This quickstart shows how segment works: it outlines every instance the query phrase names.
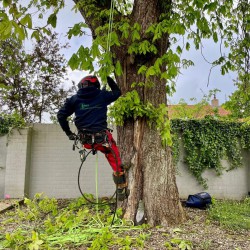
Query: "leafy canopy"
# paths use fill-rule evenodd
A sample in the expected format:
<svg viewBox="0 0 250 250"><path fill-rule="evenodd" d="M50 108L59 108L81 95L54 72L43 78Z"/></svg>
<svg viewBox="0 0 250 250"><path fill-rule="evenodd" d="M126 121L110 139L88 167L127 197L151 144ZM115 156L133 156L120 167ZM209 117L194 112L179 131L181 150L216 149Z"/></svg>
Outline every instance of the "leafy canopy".
<svg viewBox="0 0 250 250"><path fill-rule="evenodd" d="M180 60L180 55L183 50L189 50L192 45L197 49L202 48L202 39L211 39L216 43L220 43L222 47L229 48L228 53L223 51L221 55L216 61L212 62L212 67L220 65L222 74L226 73L230 70L238 70L244 68L245 62L246 51L249 47L249 4L247 0L241 0L235 1L231 0L223 1L195 0L176 0L171 3L167 1L160 1L162 8L162 13L157 23L152 23L143 34L139 23L130 24L129 17L133 8L131 1L115 1L113 29L111 33L110 46L123 46L125 41L128 43L127 50L129 54L136 53L134 54L156 53L157 49L156 43L163 35L168 34L171 39L170 43L171 49L166 51L166 55L149 68L143 65L138 69L138 73L146 74L146 76L156 75L160 73L158 66L165 61L172 66L167 66L167 71L161 73L161 77L168 80L176 76L181 67L189 66L191 62L186 60ZM13 0L3 0L2 5L3 8L0 14L1 21L0 26L1 39L4 40L11 37L17 37L22 40L30 36L39 39L42 33L50 34L49 27L55 28L57 24L57 13L66 6L63 0L59 1L31 0L27 6L21 6L21 1ZM112 55L106 49L108 30L109 27L110 1L93 1L85 0L83 1L76 1L75 10L81 9L86 12L86 16L96 20L96 27L94 27L93 42L92 46L88 48L83 45L79 48L78 52L72 55L69 65L74 69L78 68L86 70L94 71L93 63L96 59L106 70L99 69L98 71L101 75L108 74L114 71L117 75L121 75L122 71L119 62L112 66ZM89 26L81 22L74 25L68 32L68 37L78 36L85 34L84 28ZM46 18L48 22L42 27L34 27L32 15L35 8L39 11L38 18L42 19ZM182 44L177 44L177 39L183 36L185 39ZM46 16L45 13L48 9L50 14ZM29 36L28 29L32 31Z"/></svg>
<svg viewBox="0 0 250 250"><path fill-rule="evenodd" d="M132 82L126 91L141 88L150 88L156 84L156 79L167 81L166 90L169 95L175 90L175 80L182 68L192 66L194 62L182 58L183 51L189 51L192 46L198 50L203 48L202 41L207 39L220 45L221 53L217 59L211 63L211 69L217 66L221 67L221 74L225 74L232 70L240 73L245 77L248 67L246 67L248 62L245 58L249 55L248 50L250 46L249 35L249 22L250 8L248 0L213 0L181 0L171 1L163 0L159 1L161 12L154 22L143 26L141 20L132 23L131 18L137 1L114 1L114 10L111 14L110 5L111 1L105 0L100 1L84 0L79 1L75 0L75 11L81 10L85 18L85 23L78 23L68 30L68 37L85 35L87 26L92 33L93 41L91 46L81 45L77 52L73 54L68 63L72 69L79 69L94 72L104 79L113 72L117 77L125 74L120 57L114 52L121 51L130 57L131 61L138 59L135 66L138 74L144 78L144 82ZM21 1L13 0L3 0L3 9L0 13L0 27L1 39L14 37L22 40L30 36L28 30L32 30L30 37L38 39L42 33L50 34L49 27L55 28L57 24L57 13L66 6L63 0L58 1L30 0L27 6L21 6ZM140 100L138 110L128 115L133 117L142 113L149 119L157 108L158 116L163 118L165 110L159 107L154 107L146 100ZM32 13L34 9L38 10L38 18L47 20L43 27L35 27L32 18ZM169 42L167 51L160 55L160 42L163 38ZM112 30L110 30L110 15L113 16ZM120 106L126 105L126 99L125 104L121 101ZM111 50L107 49L108 42ZM149 60L149 58L156 58L156 60ZM46 17L45 12L50 13ZM99 67L95 67L96 61Z"/></svg>

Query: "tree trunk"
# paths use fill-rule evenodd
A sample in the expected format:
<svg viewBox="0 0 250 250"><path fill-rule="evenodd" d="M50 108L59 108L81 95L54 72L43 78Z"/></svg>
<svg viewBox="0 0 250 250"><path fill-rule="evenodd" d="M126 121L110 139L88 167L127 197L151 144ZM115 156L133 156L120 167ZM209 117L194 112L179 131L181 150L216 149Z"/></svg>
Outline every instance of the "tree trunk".
<svg viewBox="0 0 250 250"><path fill-rule="evenodd" d="M165 148L162 147L161 139L158 131L153 127L149 127L146 118L141 118L134 121L132 119L125 122L124 126L118 128L118 144L120 148L122 161L127 165L131 167L128 172L128 179L130 194L127 201L123 205L124 210L125 212L124 217L133 221L136 221L136 216L140 200L144 205L144 215L145 221L151 225L170 225L179 223L185 220L185 216L182 207L180 203L178 190L176 184L175 171L175 167L173 164L171 150L169 147ZM165 92L161 91L155 92L155 87L151 89L151 93L154 97L157 100L161 99Z"/></svg>
<svg viewBox="0 0 250 250"><path fill-rule="evenodd" d="M134 119L126 119L123 127L118 127L118 144L120 148L123 163L130 166L128 173L128 177L130 194L127 200L123 205L125 218L135 221L139 203L139 201L143 201L145 207L144 212L144 216L148 223L152 225L168 225L180 223L185 219L184 213L179 200L178 190L176 185L175 170L172 159L170 148L163 148L161 141L160 134L153 125L149 127L146 117ZM110 49L115 58L113 58L114 64L119 61L123 68L123 75L116 78L123 95L135 88L131 86L133 82L137 83L141 82L145 85L141 87L135 87L140 97L142 103L150 102L157 108L159 104L166 103L166 82L158 76L153 76L149 79L142 75L137 73L140 66L144 64L147 68L155 64L156 59L163 56L169 47L168 34L163 34L161 38L157 39L154 44L157 49L157 53L128 54L128 48L133 43L131 37L126 39L122 40L120 46L113 45ZM140 26L140 41L148 40L152 43L152 38L146 31L151 24L159 22L160 15L170 11L171 7L171 0L134 0L133 12L128 16L123 17L130 21L131 27L137 22ZM84 8L80 9L81 13L92 32L94 38L96 35L95 30L100 24L97 19L93 20L92 16L87 14L88 8ZM104 5L97 1L95 4L98 10L110 8L110 0L106 0ZM162 72L166 71L167 64L160 67ZM115 21L121 20L121 14L114 17ZM150 87L146 86L149 82L154 84ZM80 0L74 0L76 4ZM164 3L164 9L162 3Z"/></svg>

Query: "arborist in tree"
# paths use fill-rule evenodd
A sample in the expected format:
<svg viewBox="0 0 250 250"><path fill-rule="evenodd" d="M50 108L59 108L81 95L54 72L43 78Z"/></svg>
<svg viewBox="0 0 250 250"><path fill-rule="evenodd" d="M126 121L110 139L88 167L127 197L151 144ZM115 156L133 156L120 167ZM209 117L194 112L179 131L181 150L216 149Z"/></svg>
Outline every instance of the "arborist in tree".
<svg viewBox="0 0 250 250"><path fill-rule="evenodd" d="M104 153L113 170L113 178L116 185L117 183L117 196L119 200L124 200L128 195L127 185L124 168L121 162L119 150L113 137L110 130L107 127L107 106L119 98L121 94L119 87L111 77L107 77L107 82L112 91L102 90L100 88L100 83L97 77L89 75L83 78L78 84L78 92L70 98L67 98L63 107L58 111L57 118L62 129L66 134L70 140L75 140L77 136L70 129L67 118L75 112L75 117L74 121L78 131L78 135L83 146L88 149L93 149Z"/></svg>

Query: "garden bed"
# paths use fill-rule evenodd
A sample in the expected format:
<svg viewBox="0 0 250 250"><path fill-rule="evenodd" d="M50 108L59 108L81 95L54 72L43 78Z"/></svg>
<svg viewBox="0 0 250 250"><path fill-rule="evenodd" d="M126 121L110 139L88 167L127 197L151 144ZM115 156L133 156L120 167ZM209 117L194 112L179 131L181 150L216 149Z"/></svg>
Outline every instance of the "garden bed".
<svg viewBox="0 0 250 250"><path fill-rule="evenodd" d="M9 249L17 247L17 249L49 249L62 249L93 250L144 249L159 250L163 249L202 250L249 250L250 242L250 226L249 209L247 205L242 207L239 213L243 213L243 219L246 223L244 227L239 219L239 224L223 225L222 221L213 219L218 215L222 217L229 216L227 211L221 214L216 211L212 214L207 210L201 210L184 207L188 219L185 223L171 227L151 227L147 225L137 226L137 227L123 221L116 219L113 227L110 227L112 216L112 212L109 207L103 208L90 207L85 204L82 199L72 200L53 200L49 199L41 200L39 199L35 201L29 200L25 200L25 206L19 206L14 209L6 211L0 215L0 249L6 244L6 234L8 239ZM223 205L218 204L217 209Z"/></svg>

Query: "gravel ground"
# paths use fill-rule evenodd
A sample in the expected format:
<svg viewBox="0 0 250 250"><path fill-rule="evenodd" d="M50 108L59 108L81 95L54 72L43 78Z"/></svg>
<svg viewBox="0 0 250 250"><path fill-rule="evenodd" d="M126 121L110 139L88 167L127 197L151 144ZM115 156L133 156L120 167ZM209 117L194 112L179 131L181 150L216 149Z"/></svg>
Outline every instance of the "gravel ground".
<svg viewBox="0 0 250 250"><path fill-rule="evenodd" d="M150 242L148 242L148 248L144 249L167 249L159 246L161 241L161 246L164 246L164 242L169 241L174 238L178 238L184 240L192 242L192 249L201 250L250 250L250 231L245 230L239 231L226 230L221 227L217 223L207 220L207 211L203 210L189 208L185 208L187 214L188 220L183 224L175 228L166 228L154 229L150 230L151 232Z"/></svg>
<svg viewBox="0 0 250 250"><path fill-rule="evenodd" d="M184 207L187 215L187 221L180 225L173 227L157 227L145 229L144 234L148 235L146 240L145 240L143 248L131 248L131 250L137 249L154 250L164 250L169 249L176 250L180 249L187 250L191 249L194 250L250 250L250 231L248 230L235 231L226 229L222 227L217 223L208 219L208 212L205 210L194 209ZM191 242L191 248L182 248L175 244L169 244L173 239L182 241L186 243ZM11 205L19 200L14 200L0 200L0 211ZM124 236L131 234L132 237L136 237L137 232L132 230L125 234ZM72 249L84 250L88 247L80 247ZM120 248L114 247L109 250L117 250ZM170 247L165 247L166 243L172 246ZM4 210L2 214L4 217Z"/></svg>

